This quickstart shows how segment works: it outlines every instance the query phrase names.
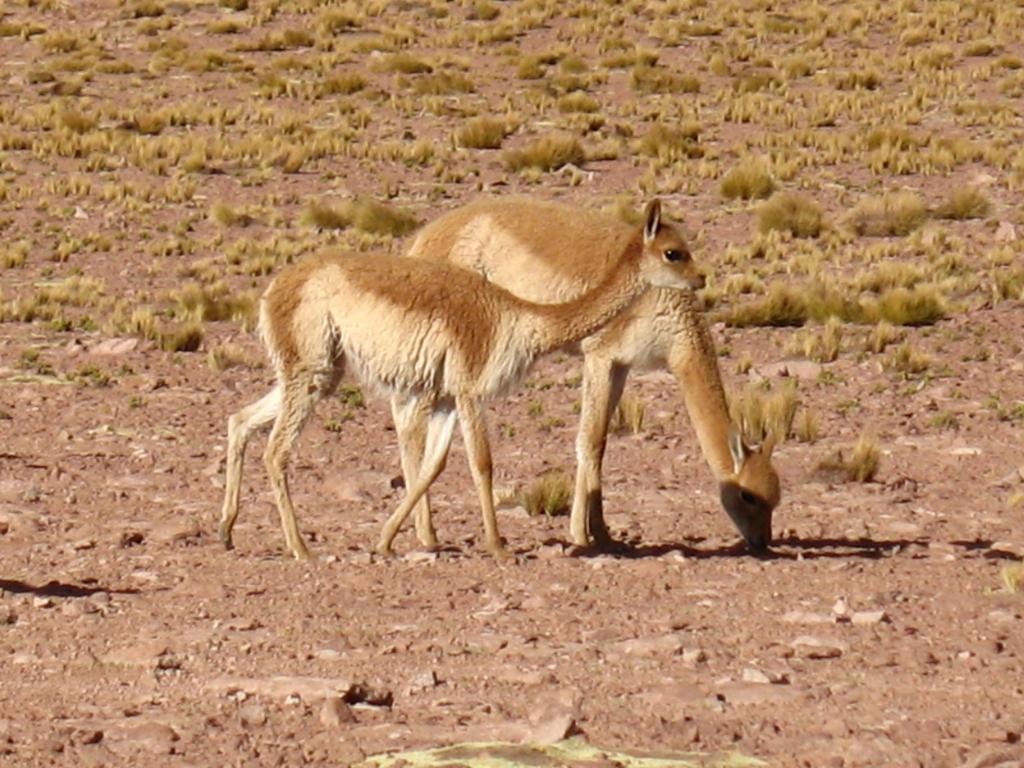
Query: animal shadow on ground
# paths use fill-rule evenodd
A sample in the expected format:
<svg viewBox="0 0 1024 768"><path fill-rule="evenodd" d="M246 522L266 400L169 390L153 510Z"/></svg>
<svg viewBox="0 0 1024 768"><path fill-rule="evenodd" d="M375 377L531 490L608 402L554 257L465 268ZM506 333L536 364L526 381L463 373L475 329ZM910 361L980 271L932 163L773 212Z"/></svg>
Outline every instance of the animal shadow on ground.
<svg viewBox="0 0 1024 768"><path fill-rule="evenodd" d="M751 554L744 543L738 542L732 545L701 548L694 545L701 543L701 539L652 545L637 545L619 541L610 549L600 549L595 547L577 548L572 555L585 558L603 555L611 555L627 559L658 558L676 552L688 558L699 559L753 557L760 559L786 559L790 560L807 559L880 559L888 557L910 546L928 546L928 540L921 538L912 539L830 538L816 538L800 539L789 537L774 540L768 551L762 554Z"/></svg>
<svg viewBox="0 0 1024 768"><path fill-rule="evenodd" d="M79 598L86 597L102 592L114 594L138 594L138 589L125 589L119 590L98 586L83 586L72 584L68 584L52 580L40 586L34 586L18 580L0 579L0 592L8 592L16 594L23 594L27 593L43 597Z"/></svg>

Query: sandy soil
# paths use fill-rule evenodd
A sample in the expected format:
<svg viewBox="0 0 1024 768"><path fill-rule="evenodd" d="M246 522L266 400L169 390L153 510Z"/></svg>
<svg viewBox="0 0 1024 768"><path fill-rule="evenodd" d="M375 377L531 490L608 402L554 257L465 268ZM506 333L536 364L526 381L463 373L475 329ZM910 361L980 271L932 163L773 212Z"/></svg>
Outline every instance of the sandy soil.
<svg viewBox="0 0 1024 768"><path fill-rule="evenodd" d="M671 375L655 371L632 376L628 393L646 403L647 422L641 434L611 436L605 470L606 515L624 553L587 552L568 545L568 518L535 517L506 504L499 521L517 560L498 564L483 553L478 508L460 445L433 492L442 552L421 552L410 530L400 533L394 561L369 555L382 522L400 499L396 439L384 402L324 403L304 434L292 469L293 493L316 563L288 560L259 454L250 449L234 552L217 542L226 416L267 389L272 374L256 365L214 370L205 352L230 342L260 361L255 335L229 320L207 322L200 352L169 352L110 325L115 300L170 311L165 294L208 267L238 295L259 291L268 278L231 260L233 242L296 244L296 254L337 241L368 245L352 233L316 233L297 223L305 203L325 193L381 192L387 182L421 221L485 191L524 192L592 204L634 190L646 166L623 158L588 163L578 187L566 173L546 173L538 184L503 170L500 153L457 154L466 177L440 181L433 167L327 151L294 174L255 154L249 163L210 161L218 173L159 172L140 158L152 136L126 135L121 152L61 153L62 130L47 123L55 105L100 115L99 134L124 117L199 100L242 112L269 108L266 121L167 127L162 133L233 142L274 133L314 109L310 130L322 132L356 108L373 114L361 142L447 136L469 105L500 104L511 88L526 89L493 45L444 45L443 31L412 3L366 19L351 39L421 24L426 37L417 51L463 57L476 92L438 99L448 110L417 109L394 76L367 69L368 54L354 54L337 69L365 72L371 94L326 104L259 95L259 78L286 55L314 59L317 49L231 53L252 67L201 71L159 62L150 45L177 35L195 52L234 49L278 30L315 25L290 2L276 15L227 11L209 3L161 3L162 15L134 14L147 4L89 3L10 8L0 22L42 25L48 33L3 36L2 254L29 242L26 263L0 270L4 303L75 274L101 279L101 300L63 309L67 323L9 321L0 325L0 765L353 765L382 752L473 741L551 742L575 733L602 747L742 753L778 766L1024 766L1024 601L1002 578L1024 558L1022 425L992 406L1024 403L1023 301L991 301L987 283L957 293L948 317L934 326L904 329L905 339L934 362L925 375L903 376L853 346L800 382L801 405L817 413L821 435L812 442L787 441L774 454L785 487L771 556L750 558L722 510ZM489 409L499 486L523 486L550 468L572 470L579 360L558 354L537 365L527 387ZM1019 243L997 225L1019 223L1020 205L1011 170L977 160L945 173L906 173L891 183L861 167L830 165L815 195L833 217L866 190L909 185L933 201L956 185L988 173L995 210L986 220L927 224L965 262L964 281L999 243L1019 263ZM695 253L719 276L744 271L723 255L751 241L752 207L721 202L714 177L665 196L695 232ZM716 325L723 375L732 392L761 377L775 378L795 330ZM816 470L821 459L869 429L884 453L875 482L846 484ZM89 36L133 72L112 75L90 61L80 95L61 97L43 68L65 83L80 77L50 33ZM961 126L948 96L936 101L916 128L1013 143L1020 124ZM902 50L882 17L834 44L839 63ZM658 49L669 66L700 71L708 95L725 80L702 69L716 39L700 36ZM726 105L707 95L707 143L724 157L759 125L714 122ZM513 38L522 52L564 45L573 20L553 18ZM618 70L594 88L614 116L636 101ZM207 213L215 200L252 211L254 224L222 228ZM924 261L921 250L893 237L893 260ZM227 18L244 25L239 35L211 35L206 25ZM642 14L623 28L654 48ZM542 118L530 116L506 146L520 146ZM599 36L581 35L580 54L596 62ZM152 191L152 200L113 191L126 182ZM903 73L884 81L894 99L907 91ZM297 83L314 77L299 66L279 70ZM58 248L68 236L85 239L64 258ZM173 184L192 184L192 194L174 203ZM154 20L170 20L172 29L145 33ZM109 248L93 247L89 235L109 237ZM410 104L388 102L389 88Z"/></svg>

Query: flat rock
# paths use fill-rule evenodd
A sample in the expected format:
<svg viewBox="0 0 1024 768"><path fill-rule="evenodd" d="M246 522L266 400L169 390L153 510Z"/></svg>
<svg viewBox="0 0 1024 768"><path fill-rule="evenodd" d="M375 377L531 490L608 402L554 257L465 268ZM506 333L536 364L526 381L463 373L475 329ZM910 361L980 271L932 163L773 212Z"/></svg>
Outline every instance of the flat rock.
<svg viewBox="0 0 1024 768"><path fill-rule="evenodd" d="M669 633L669 634L650 636L621 641L612 645L612 649L626 655L637 656L651 656L674 655L679 653L683 650L684 644L683 638L679 634Z"/></svg>
<svg viewBox="0 0 1024 768"><path fill-rule="evenodd" d="M835 616L827 614L803 611L791 611L783 614L782 621L789 623L810 625L815 624L835 624Z"/></svg>
<svg viewBox="0 0 1024 768"><path fill-rule="evenodd" d="M729 682L718 686L717 692L719 697L731 705L738 706L790 701L804 695L801 690L792 686L767 684L759 682Z"/></svg>
<svg viewBox="0 0 1024 768"><path fill-rule="evenodd" d="M114 356L123 355L131 352L138 348L140 341L138 338L113 338L99 342L88 349L88 352L95 355L108 356Z"/></svg>
<svg viewBox="0 0 1024 768"><path fill-rule="evenodd" d="M227 694L241 692L252 695L278 699L284 699L290 696L297 696L307 703L321 701L328 698L337 697L346 698L359 687L348 680L337 678L325 678L290 676L275 676L267 678L222 677L214 679L207 683L207 688L212 691Z"/></svg>
<svg viewBox="0 0 1024 768"><path fill-rule="evenodd" d="M349 706L339 697L331 697L324 700L319 713L319 718L322 725L328 728L336 728L344 724L356 722L356 719Z"/></svg>
<svg viewBox="0 0 1024 768"><path fill-rule="evenodd" d="M170 653L170 649L166 641L155 640L142 643L113 651L100 658L105 663L120 666L149 667L155 668L159 666L161 658L166 656Z"/></svg>
<svg viewBox="0 0 1024 768"><path fill-rule="evenodd" d="M887 613L883 610L878 610L874 611L857 611L852 613L850 617L851 623L858 626L871 626L888 620Z"/></svg>
<svg viewBox="0 0 1024 768"><path fill-rule="evenodd" d="M798 657L809 659L828 659L840 657L846 650L845 644L830 639L811 636L800 636L790 643Z"/></svg>

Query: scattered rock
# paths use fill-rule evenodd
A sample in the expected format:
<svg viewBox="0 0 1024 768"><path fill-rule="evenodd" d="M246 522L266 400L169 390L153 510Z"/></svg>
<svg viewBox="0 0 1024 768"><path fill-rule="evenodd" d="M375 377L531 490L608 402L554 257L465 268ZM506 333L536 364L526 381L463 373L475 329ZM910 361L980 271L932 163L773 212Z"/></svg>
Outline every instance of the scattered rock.
<svg viewBox="0 0 1024 768"><path fill-rule="evenodd" d="M754 668L745 668L742 673L741 677L742 681L747 683L770 684L772 680L763 672Z"/></svg>
<svg viewBox="0 0 1024 768"><path fill-rule="evenodd" d="M161 658L171 652L166 642L157 640L146 642L111 652L100 659L105 663L120 666L157 668Z"/></svg>
<svg viewBox="0 0 1024 768"><path fill-rule="evenodd" d="M787 623L802 624L835 624L835 617L831 615L825 614L802 611L791 611L786 613L782 616L782 620Z"/></svg>
<svg viewBox="0 0 1024 768"><path fill-rule="evenodd" d="M556 743L577 733L576 720L578 715L579 697L572 691L563 689L530 711L529 718L530 727L521 741L525 743L546 745Z"/></svg>
<svg viewBox="0 0 1024 768"><path fill-rule="evenodd" d="M265 725L268 720L268 714L265 707L257 703L246 703L239 708L239 716L243 725L247 727L257 727Z"/></svg>
<svg viewBox="0 0 1024 768"><path fill-rule="evenodd" d="M127 354L135 350L139 346L140 340L133 337L131 338L113 338L102 341L92 346L88 351L92 354L106 356L117 356Z"/></svg>
<svg viewBox="0 0 1024 768"><path fill-rule="evenodd" d="M845 650L845 646L837 641L810 636L800 636L790 643L798 657L808 659L829 659L841 657Z"/></svg>
<svg viewBox="0 0 1024 768"><path fill-rule="evenodd" d="M683 639L679 634L670 633L670 634L651 636L622 641L613 645L613 649L624 654L634 656L648 656L671 655L681 653L683 649Z"/></svg>
<svg viewBox="0 0 1024 768"><path fill-rule="evenodd" d="M320 709L319 718L322 725L328 728L335 728L345 724L356 722L356 718L348 705L339 697L331 697L325 699Z"/></svg>
<svg viewBox="0 0 1024 768"><path fill-rule="evenodd" d="M718 686L718 699L734 706L738 706L790 701L803 695L802 690L786 685L770 685L757 682L727 682Z"/></svg>
<svg viewBox="0 0 1024 768"><path fill-rule="evenodd" d="M1002 221L999 224L995 232L994 238L996 242L1013 242L1017 240L1017 233L1014 224L1008 221Z"/></svg>
<svg viewBox="0 0 1024 768"><path fill-rule="evenodd" d="M691 648L682 650L682 660L684 665L689 668L696 668L698 665L707 661L707 655L703 650L698 648L696 649Z"/></svg>
<svg viewBox="0 0 1024 768"><path fill-rule="evenodd" d="M146 722L128 728L120 735L123 741L134 743L156 754L167 754L173 752L173 743L179 740L179 736L175 730L169 726L158 722Z"/></svg>
<svg viewBox="0 0 1024 768"><path fill-rule="evenodd" d="M1024 747L993 746L981 749L963 764L963 768L1020 768L1024 763Z"/></svg>
<svg viewBox="0 0 1024 768"><path fill-rule="evenodd" d="M276 676L268 678L236 678L226 677L213 679L207 684L207 688L216 692L231 694L242 692L250 696L264 696L275 699L283 699L291 695L297 695L305 702L310 703L333 697L341 697L348 701L348 695L359 687L350 681L341 679L306 677Z"/></svg>
<svg viewBox="0 0 1024 768"><path fill-rule="evenodd" d="M853 625L860 626L871 626L889 620L884 610L876 610L874 611L858 611L853 613L850 618Z"/></svg>

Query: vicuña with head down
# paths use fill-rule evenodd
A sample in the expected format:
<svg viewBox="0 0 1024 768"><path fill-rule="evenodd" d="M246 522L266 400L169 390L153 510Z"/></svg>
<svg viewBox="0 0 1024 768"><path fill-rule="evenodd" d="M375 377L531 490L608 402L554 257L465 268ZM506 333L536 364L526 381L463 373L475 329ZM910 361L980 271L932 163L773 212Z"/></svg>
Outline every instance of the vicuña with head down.
<svg viewBox="0 0 1024 768"><path fill-rule="evenodd" d="M507 556L495 521L490 450L481 410L481 399L503 392L522 379L537 356L590 335L629 306L650 286L695 289L704 282L677 232L661 223L661 205L656 199L647 205L643 226L635 228L614 257L596 259L593 268L602 274L591 290L566 303L541 305L518 298L473 272L449 264L384 255L322 255L288 267L271 282L260 303L260 329L276 371L277 383L267 395L229 417L226 488L220 528L221 541L230 548L239 502L239 492L245 447L254 431L274 422L264 457L289 550L299 560L310 554L297 526L286 475L290 450L317 401L333 391L349 367L367 384L425 408L426 416L422 457L408 483L406 496L385 524L377 549L386 555L401 524L444 467L457 416L461 424L470 465L482 509L488 550L497 556Z"/></svg>
<svg viewBox="0 0 1024 768"><path fill-rule="evenodd" d="M579 545L612 543L603 518L601 470L610 419L622 395L627 375L632 368L668 367L679 381L685 403L704 454L718 482L721 503L752 551L763 551L771 541L772 512L780 500L780 483L770 460L772 445L748 448L731 422L713 340L693 292L652 290L583 341L584 365L582 408L577 441L577 473L571 520L572 539ZM441 216L419 231L408 252L413 259L453 263L473 270L517 296L532 302L562 302L576 299L601 281L631 237L633 227L608 214L526 198L480 200ZM407 477L417 474L424 438L424 411L399 398L393 405ZM437 545L427 496L416 511L418 537L426 545Z"/></svg>

